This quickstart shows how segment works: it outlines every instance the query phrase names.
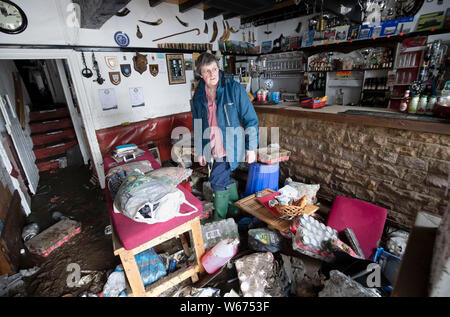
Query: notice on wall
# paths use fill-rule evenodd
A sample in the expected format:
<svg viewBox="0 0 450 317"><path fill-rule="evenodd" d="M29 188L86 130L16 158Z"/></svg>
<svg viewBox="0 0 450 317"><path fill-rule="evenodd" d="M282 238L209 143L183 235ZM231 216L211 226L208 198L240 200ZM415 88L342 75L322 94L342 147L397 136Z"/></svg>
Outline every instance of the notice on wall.
<svg viewBox="0 0 450 317"><path fill-rule="evenodd" d="M130 99L132 107L141 107L145 106L145 102L144 98L143 89L142 87L131 87L133 88L129 88Z"/></svg>
<svg viewBox="0 0 450 317"><path fill-rule="evenodd" d="M167 74L167 72L166 59L165 54L161 53L157 53L159 54L156 54L156 58L155 62L158 66L159 72L161 74Z"/></svg>
<svg viewBox="0 0 450 317"><path fill-rule="evenodd" d="M103 111L114 109L118 109L118 105L114 88L111 88L107 89L99 89L98 92Z"/></svg>

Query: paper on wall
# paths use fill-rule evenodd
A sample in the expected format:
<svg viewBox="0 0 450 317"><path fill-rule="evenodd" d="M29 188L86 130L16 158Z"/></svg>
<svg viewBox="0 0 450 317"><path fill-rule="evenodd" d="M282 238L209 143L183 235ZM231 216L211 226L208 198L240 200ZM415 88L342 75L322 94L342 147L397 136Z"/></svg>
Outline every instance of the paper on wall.
<svg viewBox="0 0 450 317"><path fill-rule="evenodd" d="M140 107L145 106L145 102L144 98L143 89L142 87L133 87L129 88L130 99L132 107Z"/></svg>
<svg viewBox="0 0 450 317"><path fill-rule="evenodd" d="M116 97L114 88L110 88L108 89L99 89L98 92L100 100L102 106L102 110L106 111L107 110L113 109L117 109L118 105Z"/></svg>

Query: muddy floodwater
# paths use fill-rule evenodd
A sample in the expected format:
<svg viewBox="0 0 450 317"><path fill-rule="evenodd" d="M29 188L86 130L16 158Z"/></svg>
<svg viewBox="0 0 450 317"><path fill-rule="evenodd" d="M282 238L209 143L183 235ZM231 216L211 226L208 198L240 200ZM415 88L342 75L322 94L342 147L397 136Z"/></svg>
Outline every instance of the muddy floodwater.
<svg viewBox="0 0 450 317"><path fill-rule="evenodd" d="M104 192L92 179L92 174L87 165L79 167L69 167L59 170L54 173L41 173L39 185L37 192L32 198L32 211L27 219L27 223L33 222L38 224L41 232L52 225L59 221L58 216L68 217L81 223L81 232L73 237L46 257L30 254L27 249L21 260L21 269L39 266L39 270L36 274L24 279L26 296L44 296L57 297L66 295L79 296L85 293L97 294L101 292L109 274L120 262L119 258L114 256L111 239L111 235L105 234L105 227L110 224L106 205L104 198ZM81 283L74 286L76 279L74 274L79 267Z"/></svg>

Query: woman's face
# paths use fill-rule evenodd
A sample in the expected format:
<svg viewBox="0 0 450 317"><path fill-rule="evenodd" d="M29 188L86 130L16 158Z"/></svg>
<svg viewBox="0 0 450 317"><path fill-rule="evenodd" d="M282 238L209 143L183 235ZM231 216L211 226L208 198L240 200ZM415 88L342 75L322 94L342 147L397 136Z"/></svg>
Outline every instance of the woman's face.
<svg viewBox="0 0 450 317"><path fill-rule="evenodd" d="M219 69L217 63L213 61L209 64L202 66L201 75L205 82L207 87L212 88L216 87L218 83L219 79Z"/></svg>

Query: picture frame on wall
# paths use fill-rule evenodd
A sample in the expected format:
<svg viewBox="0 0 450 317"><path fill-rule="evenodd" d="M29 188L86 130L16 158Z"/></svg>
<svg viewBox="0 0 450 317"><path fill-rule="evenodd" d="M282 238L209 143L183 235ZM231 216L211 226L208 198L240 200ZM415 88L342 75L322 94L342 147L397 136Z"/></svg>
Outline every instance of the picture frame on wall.
<svg viewBox="0 0 450 317"><path fill-rule="evenodd" d="M416 31L428 31L434 29L440 29L444 21L444 11L438 11L440 12L435 12L421 15L417 23Z"/></svg>
<svg viewBox="0 0 450 317"><path fill-rule="evenodd" d="M184 58L183 54L166 54L166 60L168 75L169 85L186 83L185 66Z"/></svg>

